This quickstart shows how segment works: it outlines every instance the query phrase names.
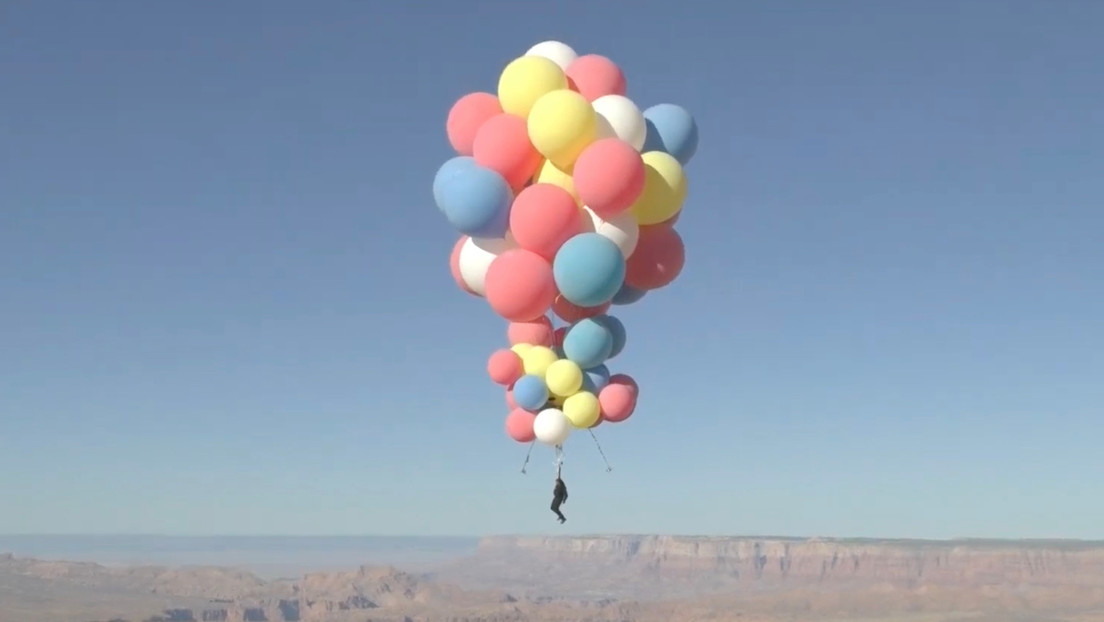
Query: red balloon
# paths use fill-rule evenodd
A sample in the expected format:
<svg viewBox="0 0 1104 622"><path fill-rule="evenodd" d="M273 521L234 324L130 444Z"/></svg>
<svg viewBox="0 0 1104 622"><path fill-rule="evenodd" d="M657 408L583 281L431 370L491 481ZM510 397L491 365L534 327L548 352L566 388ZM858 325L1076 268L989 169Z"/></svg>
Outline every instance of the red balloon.
<svg viewBox="0 0 1104 622"><path fill-rule="evenodd" d="M566 326L558 328L554 331L553 340L553 347L562 347L564 338L568 329Z"/></svg>
<svg viewBox="0 0 1104 622"><path fill-rule="evenodd" d="M627 86L625 77L621 69L611 60L607 57L595 54L590 54L579 57L567 67L566 74L572 87L588 100L592 102L600 97L613 94L626 95Z"/></svg>
<svg viewBox="0 0 1104 622"><path fill-rule="evenodd" d="M630 388L637 397L639 394L639 385L631 376L622 373L620 374L615 374L611 376L608 384L616 384L626 386Z"/></svg>
<svg viewBox="0 0 1104 622"><path fill-rule="evenodd" d="M583 231L585 215L569 192L558 186L545 183L537 183L522 190L517 196L512 204L509 219L509 226L515 240L520 247L535 253L549 261L553 260L557 251L569 239Z"/></svg>
<svg viewBox="0 0 1104 622"><path fill-rule="evenodd" d="M508 327L507 334L509 342L513 345L524 343L549 347L553 345L553 331L551 322L545 315L531 321L525 322L511 322Z"/></svg>
<svg viewBox="0 0 1104 622"><path fill-rule="evenodd" d="M528 181L535 175L543 162L543 157L529 141L526 119L507 113L501 113L485 121L479 129L473 143L473 154L477 163L502 175L516 192L525 186Z"/></svg>
<svg viewBox="0 0 1104 622"><path fill-rule="evenodd" d="M630 208L643 191L645 183L645 167L640 154L628 143L618 138L606 138L594 142L579 155L573 170L573 182L580 200L603 220L609 220Z"/></svg>
<svg viewBox="0 0 1104 622"><path fill-rule="evenodd" d="M666 286L676 279L685 265L685 249L681 236L671 227L660 224L640 227L639 240L633 253L626 262L626 274L625 283L637 289L652 290Z"/></svg>
<svg viewBox="0 0 1104 622"><path fill-rule="evenodd" d="M485 297L493 310L505 319L516 322L529 321L544 315L552 304L557 294L551 264L539 255L524 249L511 249L499 255L491 262L485 277Z"/></svg>
<svg viewBox="0 0 1104 622"><path fill-rule="evenodd" d="M629 418L635 410L636 402L636 393L627 385L611 383L599 391L598 397L602 415L605 420L614 423L621 422Z"/></svg>
<svg viewBox="0 0 1104 622"><path fill-rule="evenodd" d="M560 318L566 322L573 324L582 319L592 317L606 313L612 307L610 302L605 303L596 307L581 307L569 301L561 295L557 297L552 306L553 312Z"/></svg>
<svg viewBox="0 0 1104 622"><path fill-rule="evenodd" d="M459 265L460 253L469 236L461 236L453 247L450 258L450 271L454 280L462 290L474 296L479 297L466 283L462 277Z"/></svg>
<svg viewBox="0 0 1104 622"><path fill-rule="evenodd" d="M519 408L514 408L509 414L506 419L505 426L507 434L514 440L520 443L529 443L535 440L534 424L536 415Z"/></svg>
<svg viewBox="0 0 1104 622"><path fill-rule="evenodd" d="M522 359L514 351L507 349L501 349L490 355L487 365L487 372L493 382L505 386L510 386L524 374Z"/></svg>
<svg viewBox="0 0 1104 622"><path fill-rule="evenodd" d="M479 130L486 121L502 112L501 106L496 96L486 92L475 92L463 96L454 104L450 110L446 124L447 136L452 147L462 156L472 156L474 143Z"/></svg>

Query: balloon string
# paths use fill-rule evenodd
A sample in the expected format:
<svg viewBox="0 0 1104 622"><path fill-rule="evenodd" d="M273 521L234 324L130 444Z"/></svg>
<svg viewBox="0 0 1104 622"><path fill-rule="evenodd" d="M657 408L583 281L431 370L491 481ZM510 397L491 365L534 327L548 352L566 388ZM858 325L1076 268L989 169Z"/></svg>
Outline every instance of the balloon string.
<svg viewBox="0 0 1104 622"><path fill-rule="evenodd" d="M555 455L556 477L560 478L562 469L563 461L563 450L562 445L557 445L555 448Z"/></svg>
<svg viewBox="0 0 1104 622"><path fill-rule="evenodd" d="M525 475L527 465L529 462L532 450L534 445L535 445L535 441L530 443L529 448L526 455L525 460L521 469L521 473Z"/></svg>
<svg viewBox="0 0 1104 622"><path fill-rule="evenodd" d="M596 436L591 429L587 429L595 443L602 458L605 463L607 472L611 472L612 469Z"/></svg>

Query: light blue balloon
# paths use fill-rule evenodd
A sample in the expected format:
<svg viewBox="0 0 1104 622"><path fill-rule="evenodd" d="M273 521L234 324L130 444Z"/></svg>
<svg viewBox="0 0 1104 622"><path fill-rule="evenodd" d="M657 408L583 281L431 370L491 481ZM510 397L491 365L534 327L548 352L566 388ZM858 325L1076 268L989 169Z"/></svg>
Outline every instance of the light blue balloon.
<svg viewBox="0 0 1104 622"><path fill-rule="evenodd" d="M624 257L616 244L598 233L581 233L569 239L556 253L553 263L554 280L562 296L575 305L586 307L598 306L610 301L620 288L625 276L626 268Z"/></svg>
<svg viewBox="0 0 1104 622"><path fill-rule="evenodd" d="M614 344L614 338L611 332L603 323L591 318L586 318L574 324L567 332L564 338L563 348L566 357L574 362L584 369L594 368L603 363L609 356Z"/></svg>
<svg viewBox="0 0 1104 622"><path fill-rule="evenodd" d="M515 402L520 408L531 411L536 411L542 408L548 401L549 395L545 382L541 377L533 375L524 375L516 381L513 387L513 397Z"/></svg>
<svg viewBox="0 0 1104 622"><path fill-rule="evenodd" d="M617 305L627 305L632 304L640 300L647 294L647 290L643 290L632 287L626 284L623 284L614 296L612 300L612 304Z"/></svg>
<svg viewBox="0 0 1104 622"><path fill-rule="evenodd" d="M646 121L647 131L643 152L654 151L662 151L673 156L684 166L691 160L697 149L699 137L696 123L688 111L678 105L665 103L655 105L642 112Z"/></svg>
<svg viewBox="0 0 1104 622"><path fill-rule="evenodd" d="M627 334L625 326L618 318L608 315L602 315L594 317L594 319L604 325L610 332L613 338L613 346L608 358L616 357L624 349L627 339Z"/></svg>
<svg viewBox="0 0 1104 622"><path fill-rule="evenodd" d="M609 370L604 364L584 370L583 384L582 389L597 395L599 391L609 384L610 376L611 375Z"/></svg>
<svg viewBox="0 0 1104 622"><path fill-rule="evenodd" d="M497 172L473 163L457 162L455 157L440 168L434 184L434 192L438 207L453 226L462 233L474 237L503 238L507 232L510 208L514 195L507 181Z"/></svg>
<svg viewBox="0 0 1104 622"><path fill-rule="evenodd" d="M439 206L442 204L442 186L449 181L459 173L466 169L477 165L475 158L468 156L457 156L448 160L443 164L439 168L435 175L433 183L433 194L435 203Z"/></svg>

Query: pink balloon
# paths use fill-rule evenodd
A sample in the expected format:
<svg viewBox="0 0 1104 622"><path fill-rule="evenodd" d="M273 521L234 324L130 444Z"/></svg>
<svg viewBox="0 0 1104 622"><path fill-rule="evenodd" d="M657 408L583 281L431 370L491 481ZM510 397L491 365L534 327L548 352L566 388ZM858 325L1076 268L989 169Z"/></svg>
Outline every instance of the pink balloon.
<svg viewBox="0 0 1104 622"><path fill-rule="evenodd" d="M460 254L463 247L469 236L461 236L452 249L450 259L450 271L455 282L462 290L474 296L479 297L465 282L461 274L459 264Z"/></svg>
<svg viewBox="0 0 1104 622"><path fill-rule="evenodd" d="M511 386L524 372L521 358L514 351L507 349L500 349L493 353L489 358L487 365L487 372L493 382L505 386Z"/></svg>
<svg viewBox="0 0 1104 622"><path fill-rule="evenodd" d="M492 261L485 276L485 297L493 310L505 319L516 322L530 321L545 314L555 299L557 292L551 264L538 254L520 248L505 251Z"/></svg>
<svg viewBox="0 0 1104 622"><path fill-rule="evenodd" d="M507 390L505 396L507 405L511 410L519 408L515 401L513 397L513 386L511 385Z"/></svg>
<svg viewBox="0 0 1104 622"><path fill-rule="evenodd" d="M543 161L543 156L534 148L529 139L526 119L507 113L501 113L485 121L479 129L473 143L473 154L477 163L502 175L516 192L525 186L537 172Z"/></svg>
<svg viewBox="0 0 1104 622"><path fill-rule="evenodd" d="M528 443L535 440L534 422L537 415L515 407L509 414L506 419L505 426L507 434L514 440L520 443Z"/></svg>
<svg viewBox="0 0 1104 622"><path fill-rule="evenodd" d="M574 323L582 319L603 314L609 310L611 306L610 302L605 303L596 307L582 307L574 304L562 296L558 296L553 303L552 308L557 317L569 323Z"/></svg>
<svg viewBox="0 0 1104 622"><path fill-rule="evenodd" d="M628 385L611 383L599 391L598 398L602 416L606 420L613 423L621 422L629 418L634 411L636 404L636 393Z"/></svg>
<svg viewBox="0 0 1104 622"><path fill-rule="evenodd" d="M475 92L463 96L454 104L450 110L446 124L446 128L448 139L452 147L462 156L472 156L474 143L479 130L486 121L502 112L501 106L496 96L486 92Z"/></svg>
<svg viewBox="0 0 1104 622"><path fill-rule="evenodd" d="M609 220L628 209L643 191L645 183L645 167L640 154L628 143L618 138L605 138L592 143L579 155L573 170L573 183L581 201L602 219Z"/></svg>
<svg viewBox="0 0 1104 622"><path fill-rule="evenodd" d="M638 242L633 254L627 259L625 283L632 287L645 290L654 290L670 284L682 271L685 261L685 249L681 237L672 227L660 224L640 227Z"/></svg>
<svg viewBox="0 0 1104 622"><path fill-rule="evenodd" d="M559 186L543 183L538 183L524 189L517 195L511 208L509 219L509 228L519 246L551 261L561 246L570 238L582 232L584 224L584 213L578 206L571 194Z"/></svg>
<svg viewBox="0 0 1104 622"><path fill-rule="evenodd" d="M575 90L582 94L587 100L592 102L602 96L614 94L625 95L627 88L626 79L621 69L611 60L607 57L595 54L590 54L579 57L568 66L566 73Z"/></svg>
<svg viewBox="0 0 1104 622"><path fill-rule="evenodd" d="M564 338L569 327L564 326L556 329L553 336L553 347L562 347Z"/></svg>
<svg viewBox="0 0 1104 622"><path fill-rule="evenodd" d="M553 331L551 322L545 315L531 321L523 322L511 322L508 327L507 334L510 344L515 345L521 343L551 347L553 343Z"/></svg>
<svg viewBox="0 0 1104 622"><path fill-rule="evenodd" d="M611 376L608 384L615 384L627 386L633 391L634 395L639 395L639 385L630 375L621 373L612 375Z"/></svg>

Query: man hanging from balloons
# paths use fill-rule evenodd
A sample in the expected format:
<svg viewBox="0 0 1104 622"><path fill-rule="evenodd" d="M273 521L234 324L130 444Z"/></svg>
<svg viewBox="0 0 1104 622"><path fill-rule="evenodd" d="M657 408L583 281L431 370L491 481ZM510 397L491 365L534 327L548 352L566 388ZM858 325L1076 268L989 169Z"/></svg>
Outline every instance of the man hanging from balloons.
<svg viewBox="0 0 1104 622"><path fill-rule="evenodd" d="M684 168L697 150L698 130L692 115L677 105L663 103L642 110L628 97L624 72L609 58L595 54L579 55L565 43L545 40L508 64L499 76L497 94L473 91L454 102L446 123L448 141L457 154L438 169L433 184L434 201L449 223L461 234L452 251L449 267L459 288L485 299L493 311L510 323L506 331L510 346L491 353L486 369L492 381L504 387L510 411L505 420L506 435L531 448L536 441L555 449L557 480L562 466L563 447L573 430L590 430L605 422L622 423L635 412L640 390L628 374L612 374L606 364L626 347L626 328L610 311L612 305L636 304L649 292L668 286L681 273L685 259L684 245L675 227L688 191ZM563 323L557 328L549 313Z"/></svg>

